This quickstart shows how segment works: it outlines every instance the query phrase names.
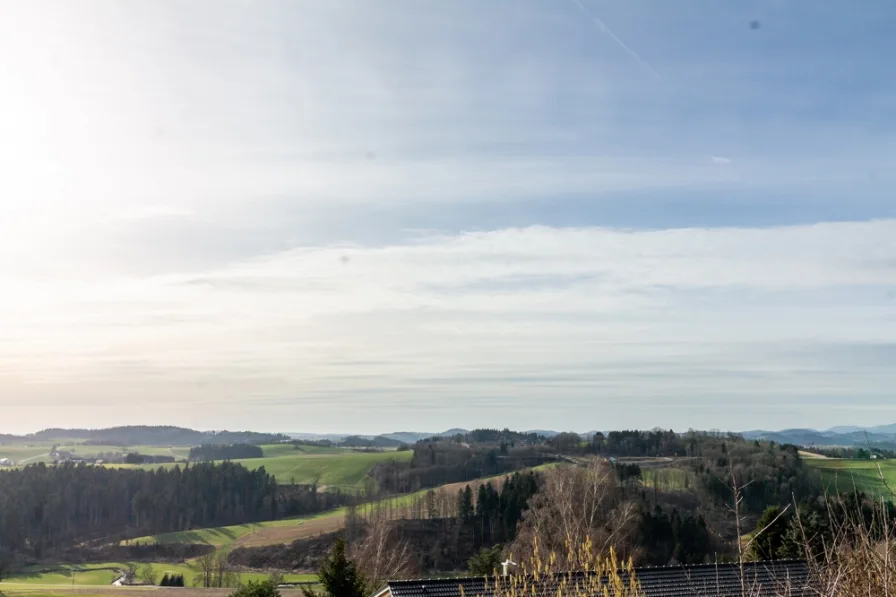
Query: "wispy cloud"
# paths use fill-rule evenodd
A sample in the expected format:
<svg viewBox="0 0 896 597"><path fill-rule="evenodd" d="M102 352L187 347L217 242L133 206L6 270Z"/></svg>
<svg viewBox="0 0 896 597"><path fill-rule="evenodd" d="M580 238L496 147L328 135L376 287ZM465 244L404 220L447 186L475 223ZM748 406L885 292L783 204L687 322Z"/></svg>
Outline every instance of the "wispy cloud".
<svg viewBox="0 0 896 597"><path fill-rule="evenodd" d="M89 1L64 7L51 28L39 4L17 3L0 22L3 88L0 108L0 401L24 428L43 425L49 408L78 424L124 423L113 405L124 396L164 403L163 416L199 426L344 427L346 409L362 413L372 432L390 426L398 412L409 426L432 428L431 420L529 426L527 412L562 428L590 416L595 425L737 426L758 415L742 405L766 402L794 425L833 411L804 408L813 397L847 396L866 405L883 405L894 374L881 364L894 337L893 116L896 85L877 60L896 40L867 32L893 15L884 2L848 14L814 3L788 5L765 16L727 3L654 3L647 14L631 3L466 0L388 8L364 2L134 4L114 7ZM829 43L833 37L856 40L848 47Z"/></svg>
<svg viewBox="0 0 896 597"><path fill-rule="evenodd" d="M527 401L547 392L595 416L602 399L621 396L661 402L686 395L692 400L725 400L750 393L817 396L849 391L856 399L877 397L877 384L893 376L882 364L855 371L826 372L833 362L805 349L822 340L843 352L856 343L880 343L896 337L896 308L885 296L896 284L891 262L896 253L896 220L759 229L684 229L637 232L596 228L562 229L540 227L409 239L409 243L369 247L346 245L298 248L195 275L176 275L57 288L43 303L11 305L17 324L4 328L12 343L0 344L0 377L17 380L17 391L41 397L62 387L90 389L94 402L111 399L124 377L145 393L201 379L201 386L182 386L180 393L200 402L215 397L228 405L243 400L250 389L280 409L298 399L299 411L327 420L323 408L338 395L343 405L411 408L420 392L460 404L473 399L497 419L505 396Z"/></svg>
<svg viewBox="0 0 896 597"><path fill-rule="evenodd" d="M662 80L662 76L654 67L623 41L609 28L603 20L598 17L584 4L582 0L569 0L574 4L595 24L620 47L646 69L656 78Z"/></svg>

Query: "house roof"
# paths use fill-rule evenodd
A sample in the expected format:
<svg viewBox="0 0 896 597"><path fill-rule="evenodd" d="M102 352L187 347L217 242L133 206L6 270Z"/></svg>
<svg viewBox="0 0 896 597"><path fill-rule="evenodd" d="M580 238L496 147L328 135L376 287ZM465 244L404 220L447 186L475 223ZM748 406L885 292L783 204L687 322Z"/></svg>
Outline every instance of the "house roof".
<svg viewBox="0 0 896 597"><path fill-rule="evenodd" d="M739 564L715 564L635 568L634 573L644 597L740 597L742 593ZM744 584L750 597L805 597L809 595L809 572L807 564L801 561L778 561L744 563ZM379 595L389 591L392 597L495 597L496 579L483 577L460 577L454 578L391 581ZM587 578L588 572L553 574L527 584L527 597L546 597L558 594L561 586L566 586L565 593ZM620 575L625 583L629 580L628 573L621 571ZM606 578L602 578L601 583L606 585Z"/></svg>

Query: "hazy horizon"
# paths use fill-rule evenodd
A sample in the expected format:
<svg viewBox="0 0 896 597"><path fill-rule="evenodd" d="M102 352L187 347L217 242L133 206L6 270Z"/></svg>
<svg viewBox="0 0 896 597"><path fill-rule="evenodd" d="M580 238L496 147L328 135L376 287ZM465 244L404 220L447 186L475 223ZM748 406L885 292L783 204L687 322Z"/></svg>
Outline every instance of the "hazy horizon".
<svg viewBox="0 0 896 597"><path fill-rule="evenodd" d="M217 431L276 433L295 435L323 436L340 435L346 436L353 435L371 436L401 433L431 433L435 435L454 429L470 430L488 428L503 429L508 427L511 431L524 432L538 431L569 432L586 434L598 431L602 432L627 429L649 430L658 428L682 433L690 430L711 432L715 431L741 433L761 430L774 432L792 429L813 429L820 432L824 432L843 427L856 427L860 429L868 429L895 424L877 422L869 425L838 425L822 428L798 427L783 428L779 427L747 428L700 428L692 427L680 428L658 425L639 427L621 427L617 428L595 427L586 429L527 426L516 427L504 425L484 425L480 423L461 425L453 425L442 428L418 428L379 430L338 429L318 431L310 431L299 429L256 428L227 425L213 428L191 427L184 425L172 425L176 427L188 427L202 432ZM126 422L102 426L89 426L85 427L62 425L49 425L44 428L13 432L0 427L0 434L25 436L49 429L99 429L145 425L152 426L156 424Z"/></svg>
<svg viewBox="0 0 896 597"><path fill-rule="evenodd" d="M896 78L883 56L896 55L896 5L873 0L850 12L837 5L759 0L753 3L471 0L423 5L413 0L321 2L34 1L0 7L0 385L0 414L9 433L52 427L105 427L126 421L203 428L342 430L431 429L439 427L747 429L834 426L896 420L896 111Z"/></svg>

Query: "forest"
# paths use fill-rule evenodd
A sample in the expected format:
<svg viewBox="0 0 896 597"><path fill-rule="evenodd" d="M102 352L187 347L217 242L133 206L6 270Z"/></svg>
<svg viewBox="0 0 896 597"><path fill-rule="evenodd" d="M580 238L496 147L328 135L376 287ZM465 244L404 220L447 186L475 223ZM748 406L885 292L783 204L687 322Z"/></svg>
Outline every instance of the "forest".
<svg viewBox="0 0 896 597"><path fill-rule="evenodd" d="M391 540L405 546L422 573L494 566L496 557L531 552L534 537L544 549L562 550L565 539L556 529L603 542L638 564L696 563L734 558L737 533L730 507L737 502L742 533L769 523L771 541L751 546L753 555L783 557L794 552L796 527L814 529L823 538L823 489L815 469L805 466L794 446L746 440L737 435L693 432L677 434L660 430L612 432L589 439L566 433L551 438L493 430L479 430L445 438L418 441L408 462L382 462L370 472L374 493L348 494L320 490L314 485L279 485L263 468L252 472L228 459L258 454L260 447L247 444L205 444L193 449L191 457L225 460L219 464L204 462L157 470L121 469L72 464L36 465L0 472L0 548L42 561L86 546L146 535L279 519L347 506L345 530L350 550L367 543L371 530L388 522ZM306 570L325 554L329 536L301 539L291 546L241 547L230 554L236 564L269 568L300 561ZM679 487L662 487L653 483L656 463L683 479ZM799 519L784 511L796 500L802 507ZM449 492L439 486L447 483L470 483ZM409 498L401 495L424 488L435 488ZM386 494L387 500L364 504Z"/></svg>
<svg viewBox="0 0 896 597"><path fill-rule="evenodd" d="M382 493L404 493L451 483L462 482L538 466L558 459L558 453L541 439L540 443L524 442L509 436L502 436L500 431L492 435L490 430L480 430L452 438L434 438L417 442L412 448L413 456L409 462L383 462L372 471L372 475ZM480 439L485 441L463 441Z"/></svg>
<svg viewBox="0 0 896 597"><path fill-rule="evenodd" d="M172 446L177 445L200 445L205 443L224 444L246 443L263 444L289 440L288 435L261 433L246 431L201 431L173 426L121 426L102 429L60 429L56 428L46 429L23 437L9 436L9 439L43 441L72 440L97 445L127 446L138 445Z"/></svg>
<svg viewBox="0 0 896 597"><path fill-rule="evenodd" d="M171 532L205 527L247 523L316 512L344 504L347 498L337 493L319 493L313 488L298 486L278 486L275 479L262 468L253 472L235 463L226 462L218 464L209 463L155 470L123 469L69 464L50 466L40 464L0 472L0 548L39 558L77 543Z"/></svg>
<svg viewBox="0 0 896 597"><path fill-rule="evenodd" d="M203 445L192 447L189 452L188 459L191 461L202 461L225 460L260 458L264 456L264 451L260 446L251 444L203 444Z"/></svg>

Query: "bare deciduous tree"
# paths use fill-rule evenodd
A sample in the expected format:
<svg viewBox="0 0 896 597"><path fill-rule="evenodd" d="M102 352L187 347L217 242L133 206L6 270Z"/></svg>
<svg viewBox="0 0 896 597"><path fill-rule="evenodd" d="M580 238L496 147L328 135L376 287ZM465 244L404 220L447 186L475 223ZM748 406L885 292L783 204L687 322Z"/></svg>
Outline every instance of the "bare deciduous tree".
<svg viewBox="0 0 896 597"><path fill-rule="evenodd" d="M143 584L148 585L157 585L158 576L156 572L151 564L146 564L140 568L140 579Z"/></svg>
<svg viewBox="0 0 896 597"><path fill-rule="evenodd" d="M239 586L240 582L240 576L238 571L229 564L226 553L221 552L216 555L214 567L214 575L213 586L217 588L231 588Z"/></svg>
<svg viewBox="0 0 896 597"><path fill-rule="evenodd" d="M599 553L608 553L611 547L625 558L631 555L632 537L636 529L636 506L627 499L615 473L609 464L600 460L592 460L582 467L559 467L545 473L544 485L532 499L520 525L516 540L511 547L511 553L524 560L536 557L542 561L548 561L551 554L567 554L567 561L554 561L553 569L582 569L586 563L581 561L581 554L569 546L591 545Z"/></svg>
<svg viewBox="0 0 896 597"><path fill-rule="evenodd" d="M134 584L136 580L138 569L138 565L133 562L129 562L125 564L124 575L124 584Z"/></svg>
<svg viewBox="0 0 896 597"><path fill-rule="evenodd" d="M212 550L196 559L196 566L199 571L194 578L194 585L198 587L208 588L212 587L214 573L215 559L215 555Z"/></svg>
<svg viewBox="0 0 896 597"><path fill-rule="evenodd" d="M351 549L352 558L357 564L370 590L377 590L386 580L405 578L415 571L414 560L408 542L401 537L400 531L386 508L375 507L369 512L366 519L363 539L354 544Z"/></svg>

